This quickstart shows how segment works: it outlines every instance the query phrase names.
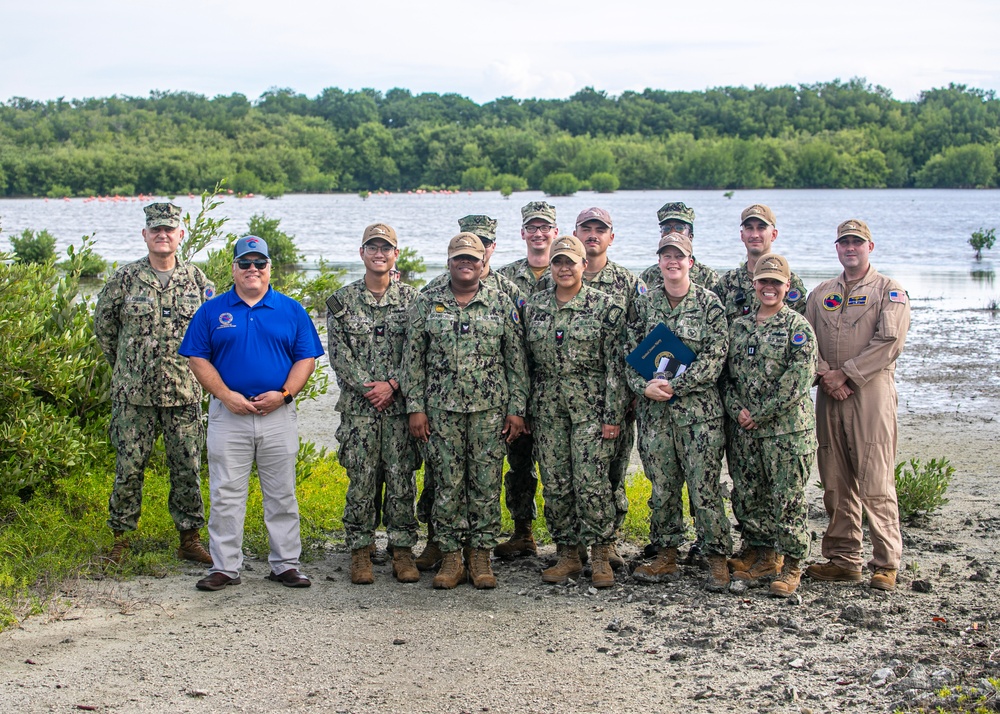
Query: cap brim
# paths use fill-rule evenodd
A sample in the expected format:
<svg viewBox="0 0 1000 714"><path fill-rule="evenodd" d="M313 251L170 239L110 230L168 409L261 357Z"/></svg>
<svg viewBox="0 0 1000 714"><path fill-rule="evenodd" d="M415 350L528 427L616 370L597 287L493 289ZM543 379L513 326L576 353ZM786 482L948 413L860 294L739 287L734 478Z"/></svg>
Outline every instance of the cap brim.
<svg viewBox="0 0 1000 714"><path fill-rule="evenodd" d="M146 228L153 228L163 226L171 227L173 228L180 227L181 224L179 220L169 219L157 219L146 223Z"/></svg>
<svg viewBox="0 0 1000 714"><path fill-rule="evenodd" d="M775 279L785 283L787 283L791 278L780 273L772 272L765 272L759 275L754 275L753 279L754 281L764 279Z"/></svg>
<svg viewBox="0 0 1000 714"><path fill-rule="evenodd" d="M837 237L835 243L838 242L843 238L848 237L856 237L866 242L870 242L872 240L866 236L859 233L845 233Z"/></svg>
<svg viewBox="0 0 1000 714"><path fill-rule="evenodd" d="M473 254L466 252L461 252L451 255L449 255L449 259L464 257L471 258L475 260L482 260L484 257L484 255L479 255Z"/></svg>
<svg viewBox="0 0 1000 714"><path fill-rule="evenodd" d="M556 258L556 257L563 256L570 258L573 262L578 264L582 262L584 258L573 252L567 251L563 251L554 253L550 258L550 262Z"/></svg>

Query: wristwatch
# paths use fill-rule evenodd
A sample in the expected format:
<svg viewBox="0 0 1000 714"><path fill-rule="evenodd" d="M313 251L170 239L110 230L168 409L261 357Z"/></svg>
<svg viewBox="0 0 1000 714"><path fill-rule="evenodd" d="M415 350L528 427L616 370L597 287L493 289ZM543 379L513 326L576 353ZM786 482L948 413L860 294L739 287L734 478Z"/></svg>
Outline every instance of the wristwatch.
<svg viewBox="0 0 1000 714"><path fill-rule="evenodd" d="M281 390L281 394L283 395L285 404L290 404L295 398L288 392L286 388L283 387Z"/></svg>

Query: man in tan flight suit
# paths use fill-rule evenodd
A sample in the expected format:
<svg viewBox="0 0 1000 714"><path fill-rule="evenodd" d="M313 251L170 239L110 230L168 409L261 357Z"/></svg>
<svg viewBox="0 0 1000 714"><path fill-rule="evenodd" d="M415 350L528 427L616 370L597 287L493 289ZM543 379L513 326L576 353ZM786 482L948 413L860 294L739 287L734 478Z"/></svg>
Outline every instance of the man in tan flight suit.
<svg viewBox="0 0 1000 714"><path fill-rule="evenodd" d="M878 273L868 262L874 246L868 225L853 218L837 227L836 251L845 271L837 278L820 284L808 296L805 316L814 329L819 347L817 414L818 464L824 491L824 501L830 520L821 548L828 562L809 566L806 573L814 579L828 581L860 581L862 577L862 506L867 514L873 548L871 588L893 591L902 550L894 472L897 438L897 394L894 380L895 362L902 351L911 319L907 292L896 281Z"/></svg>

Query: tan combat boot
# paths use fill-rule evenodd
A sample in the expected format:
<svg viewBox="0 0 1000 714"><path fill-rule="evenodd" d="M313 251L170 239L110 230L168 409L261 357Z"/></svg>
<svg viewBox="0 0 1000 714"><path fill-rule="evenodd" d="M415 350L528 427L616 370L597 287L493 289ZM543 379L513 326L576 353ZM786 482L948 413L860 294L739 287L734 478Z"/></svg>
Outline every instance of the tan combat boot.
<svg viewBox="0 0 1000 714"><path fill-rule="evenodd" d="M860 568L856 569L846 568L828 560L826 563L815 563L808 566L805 572L810 577L814 579L824 581L847 582L857 582L862 580L863 576Z"/></svg>
<svg viewBox="0 0 1000 714"><path fill-rule="evenodd" d="M213 564L212 558L200 541L200 532L196 529L180 530L180 546L177 551L177 556L182 559L209 565Z"/></svg>
<svg viewBox="0 0 1000 714"><path fill-rule="evenodd" d="M632 575L637 581L645 583L658 583L670 581L677 579L679 570L677 564L678 548L658 547L657 554L653 560L636 568Z"/></svg>
<svg viewBox="0 0 1000 714"><path fill-rule="evenodd" d="M121 564L130 548L128 540L126 540L124 531L113 531L114 540L112 548L106 558L108 564L116 566Z"/></svg>
<svg viewBox="0 0 1000 714"><path fill-rule="evenodd" d="M542 571L541 575L543 582L555 584L564 584L571 578L576 579L583 573L583 566L579 554L579 546L557 546L561 550L557 563L553 566Z"/></svg>
<svg viewBox="0 0 1000 714"><path fill-rule="evenodd" d="M513 534L509 540L496 546L493 551L497 557L506 559L537 554L537 545L533 536L531 520L516 520Z"/></svg>
<svg viewBox="0 0 1000 714"><path fill-rule="evenodd" d="M392 550L392 571L397 580L402 583L411 583L418 582L420 578L420 573L415 562L413 553L411 548L407 547L394 547Z"/></svg>
<svg viewBox="0 0 1000 714"><path fill-rule="evenodd" d="M612 546L596 544L592 546L591 553L592 583L593 587L598 588L605 588L612 587L615 583L614 574L609 559L609 551Z"/></svg>
<svg viewBox="0 0 1000 714"><path fill-rule="evenodd" d="M777 553L773 548L764 548L759 550L758 555L759 557L749 570L735 570L733 573L733 578L745 581L753 581L761 578L777 576L781 572L783 557Z"/></svg>
<svg viewBox="0 0 1000 714"><path fill-rule="evenodd" d="M490 549L477 548L471 551L469 562L469 575L474 586L478 589L491 589L497 587L497 580L491 568L490 559Z"/></svg>
<svg viewBox="0 0 1000 714"><path fill-rule="evenodd" d="M729 587L730 581L730 574L728 569L726 556L719 554L709 554L706 559L708 566L708 574L705 581L705 589L712 592L720 592L724 591Z"/></svg>
<svg viewBox="0 0 1000 714"><path fill-rule="evenodd" d="M445 553L439 570L433 580L433 587L437 589L453 589L458 585L466 581L466 570L463 560L463 555L461 550L456 550L451 552Z"/></svg>
<svg viewBox="0 0 1000 714"><path fill-rule="evenodd" d="M732 558L728 559L727 564L732 571L748 571L756 562L760 555L760 549L754 546L745 543L742 550Z"/></svg>
<svg viewBox="0 0 1000 714"><path fill-rule="evenodd" d="M896 586L896 582L897 570L888 568L875 568L875 572L871 578L869 585L870 588L886 591L893 591Z"/></svg>
<svg viewBox="0 0 1000 714"><path fill-rule="evenodd" d="M611 567L615 572L625 568L625 561L622 556L617 552L617 544L613 543L609 544L608 559Z"/></svg>
<svg viewBox="0 0 1000 714"><path fill-rule="evenodd" d="M374 575L372 566L371 555L375 547L373 543L369 545L361 548L351 550L351 558L350 575L352 584L370 584L374 582Z"/></svg>
<svg viewBox="0 0 1000 714"><path fill-rule="evenodd" d="M428 571L434 569L444 557L444 553L440 549L434 538L435 535L433 526L428 523L428 536L426 545L423 551L416 559L415 563L419 571Z"/></svg>
<svg viewBox="0 0 1000 714"><path fill-rule="evenodd" d="M779 575L771 584L769 590L770 595L776 597L786 598L793 594L797 589L800 583L802 571L800 567L798 559L786 556L784 557L782 569Z"/></svg>

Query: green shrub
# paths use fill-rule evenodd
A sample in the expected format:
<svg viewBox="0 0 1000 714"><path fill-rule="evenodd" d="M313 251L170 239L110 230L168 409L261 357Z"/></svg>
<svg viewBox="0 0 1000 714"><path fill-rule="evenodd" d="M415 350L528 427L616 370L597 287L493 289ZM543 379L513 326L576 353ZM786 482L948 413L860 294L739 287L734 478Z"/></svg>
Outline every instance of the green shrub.
<svg viewBox="0 0 1000 714"><path fill-rule="evenodd" d="M973 232L968 242L973 247L976 252L975 257L977 261L982 261L982 251L985 249L991 249L995 242L995 228L988 229L980 228L979 231Z"/></svg>
<svg viewBox="0 0 1000 714"><path fill-rule="evenodd" d="M460 185L462 190L481 191L486 189L491 184L492 178L492 173L488 167L470 167L461 174Z"/></svg>
<svg viewBox="0 0 1000 714"><path fill-rule="evenodd" d="M58 184L53 184L49 190L45 194L47 198L62 198L69 197L73 195L72 189L70 187Z"/></svg>
<svg viewBox="0 0 1000 714"><path fill-rule="evenodd" d="M580 182L573 174L566 172L561 172L548 175L541 183L541 190L549 196L570 196L576 193L580 188Z"/></svg>
<svg viewBox="0 0 1000 714"><path fill-rule="evenodd" d="M901 522L912 522L928 516L949 502L945 495L955 470L946 458L932 459L925 464L918 459L912 459L898 463L895 468L894 476L900 517Z"/></svg>
<svg viewBox="0 0 1000 714"><path fill-rule="evenodd" d="M10 239L16 262L26 264L40 264L55 258L55 237L46 230L36 232L30 229L26 229L18 236L12 236Z"/></svg>
<svg viewBox="0 0 1000 714"><path fill-rule="evenodd" d="M426 266L423 259L413 247L406 247L401 250L396 262L396 267L400 272L400 280L409 284L415 287L420 287L425 281L415 276L426 271Z"/></svg>
<svg viewBox="0 0 1000 714"><path fill-rule="evenodd" d="M612 193L618 190L620 183L618 177L611 173L605 172L593 173L589 180L591 190L601 193Z"/></svg>
<svg viewBox="0 0 1000 714"><path fill-rule="evenodd" d="M108 265L107 261L95 252L88 250L80 256L80 263L74 263L74 257L75 249L73 245L69 245L67 249L69 259L59 263L59 268L65 271L69 271L77 268L81 278L96 278L101 276L107 270ZM91 236L84 236L85 243L90 240Z"/></svg>

